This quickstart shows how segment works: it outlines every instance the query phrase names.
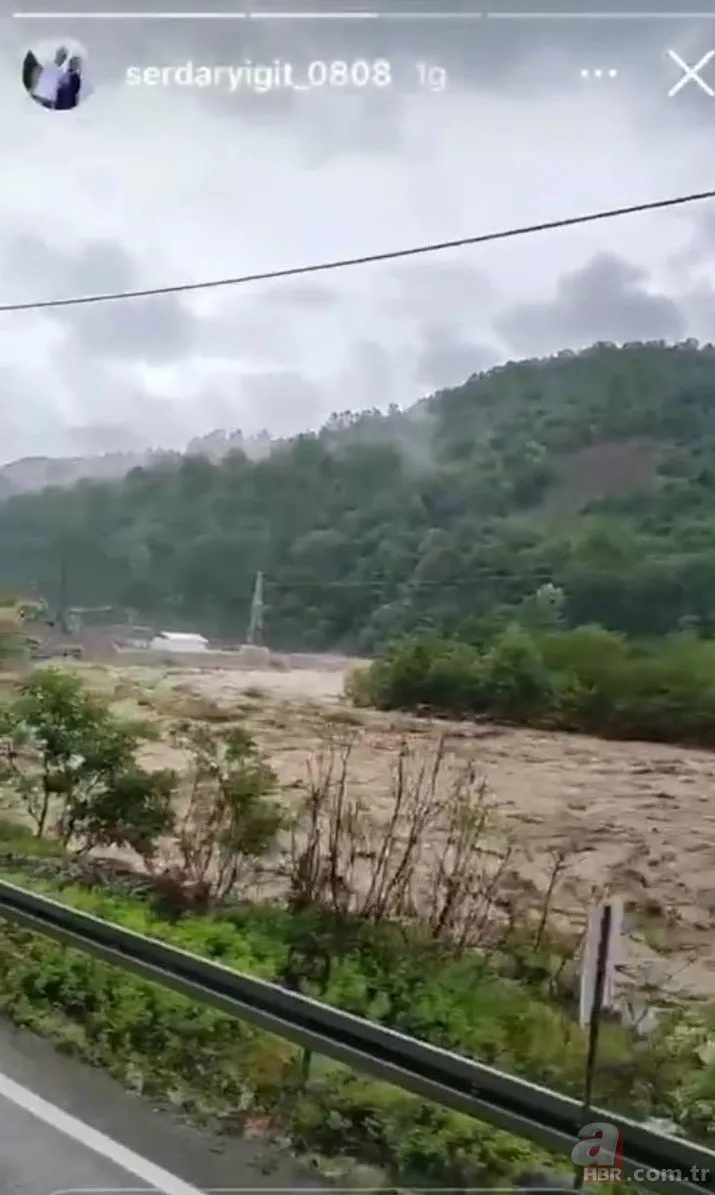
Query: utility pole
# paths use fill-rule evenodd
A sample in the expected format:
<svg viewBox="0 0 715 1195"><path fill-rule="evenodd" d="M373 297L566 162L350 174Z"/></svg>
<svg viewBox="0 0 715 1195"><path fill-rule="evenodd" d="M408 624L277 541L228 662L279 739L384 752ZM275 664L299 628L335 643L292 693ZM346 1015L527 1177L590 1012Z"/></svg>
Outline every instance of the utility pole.
<svg viewBox="0 0 715 1195"><path fill-rule="evenodd" d="M67 634L67 599L68 595L67 586L67 564L65 554L63 553L60 564L59 587L57 616L57 620L60 629L63 634Z"/></svg>
<svg viewBox="0 0 715 1195"><path fill-rule="evenodd" d="M263 572L257 572L251 606L249 626L246 638L246 643L251 646L263 646L264 630L264 579Z"/></svg>

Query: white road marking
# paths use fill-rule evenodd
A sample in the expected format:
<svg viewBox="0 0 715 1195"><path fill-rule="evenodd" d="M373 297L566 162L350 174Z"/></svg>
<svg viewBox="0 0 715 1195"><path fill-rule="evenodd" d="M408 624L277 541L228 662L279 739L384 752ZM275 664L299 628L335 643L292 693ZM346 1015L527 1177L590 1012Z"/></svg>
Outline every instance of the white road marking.
<svg viewBox="0 0 715 1195"><path fill-rule="evenodd" d="M198 1189L118 1143L106 1135L40 1097L27 1088L0 1073L0 1097L8 1100L65 1136L70 1138L146 1184L162 1195L203 1195Z"/></svg>

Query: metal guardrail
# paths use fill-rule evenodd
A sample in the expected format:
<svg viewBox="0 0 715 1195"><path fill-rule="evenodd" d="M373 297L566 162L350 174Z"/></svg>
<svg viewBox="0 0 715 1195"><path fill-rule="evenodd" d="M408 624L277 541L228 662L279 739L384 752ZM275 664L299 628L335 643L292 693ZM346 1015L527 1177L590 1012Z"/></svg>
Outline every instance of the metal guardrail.
<svg viewBox="0 0 715 1195"><path fill-rule="evenodd" d="M420 1096L532 1141L569 1158L583 1123L584 1109L579 1101L440 1048L433 1046L262 980L247 976L0 880L0 917L84 952L281 1037ZM637 1122L602 1108L591 1108L587 1120L614 1125L622 1134L624 1171L649 1189L685 1195L715 1191L715 1153L698 1145L648 1129ZM680 1171L680 1180L656 1179L655 1173Z"/></svg>

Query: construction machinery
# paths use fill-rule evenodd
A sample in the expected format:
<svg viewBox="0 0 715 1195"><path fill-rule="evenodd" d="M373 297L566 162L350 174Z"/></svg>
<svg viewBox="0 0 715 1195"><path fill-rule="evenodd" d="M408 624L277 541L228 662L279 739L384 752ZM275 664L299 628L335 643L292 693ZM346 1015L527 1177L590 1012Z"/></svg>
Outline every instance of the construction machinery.
<svg viewBox="0 0 715 1195"><path fill-rule="evenodd" d="M43 599L17 599L0 601L0 656L11 657L29 655L31 659L46 659L56 657L82 658L83 653L81 645L75 642L58 642L53 635L56 622L48 605Z"/></svg>

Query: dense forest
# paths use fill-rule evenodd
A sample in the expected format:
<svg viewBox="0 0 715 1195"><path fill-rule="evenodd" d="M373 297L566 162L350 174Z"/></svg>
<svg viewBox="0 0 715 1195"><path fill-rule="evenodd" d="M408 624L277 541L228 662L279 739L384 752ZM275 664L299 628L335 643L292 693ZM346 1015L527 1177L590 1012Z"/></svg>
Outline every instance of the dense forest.
<svg viewBox="0 0 715 1195"><path fill-rule="evenodd" d="M556 601L565 628L593 622L628 635L658 635L681 628L707 636L715 633L715 347L686 344L595 345L587 351L505 365L423 401L410 410L335 415L319 433L300 436L258 461L237 450L215 462L196 454L133 470L125 478L14 496L0 503L0 587L56 601L61 575L69 603L121 607L162 623L239 637L245 629L255 572L266 574L266 638L276 648L374 651L405 632L428 631L478 638L486 621Z"/></svg>

